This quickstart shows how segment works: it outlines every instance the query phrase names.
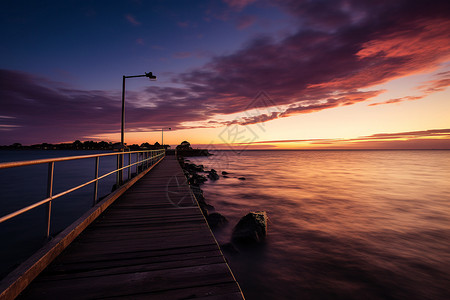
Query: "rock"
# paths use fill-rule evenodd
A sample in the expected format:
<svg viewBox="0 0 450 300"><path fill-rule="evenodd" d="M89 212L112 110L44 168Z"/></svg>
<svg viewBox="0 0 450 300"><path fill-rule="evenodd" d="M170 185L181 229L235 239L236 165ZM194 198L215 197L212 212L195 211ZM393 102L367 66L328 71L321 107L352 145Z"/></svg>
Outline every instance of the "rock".
<svg viewBox="0 0 450 300"><path fill-rule="evenodd" d="M209 212L207 206L207 204L205 203L200 203L199 201L199 206L201 210L203 215L206 217L208 216Z"/></svg>
<svg viewBox="0 0 450 300"><path fill-rule="evenodd" d="M233 255L235 254L239 254L239 252L235 246L231 243L225 243L227 244L220 245L220 248L224 251L228 253Z"/></svg>
<svg viewBox="0 0 450 300"><path fill-rule="evenodd" d="M214 211L214 206L210 205L204 201L202 202L199 201L198 203L203 215L204 215L206 219L210 214L209 212L212 211Z"/></svg>
<svg viewBox="0 0 450 300"><path fill-rule="evenodd" d="M244 177L240 177L237 179L242 180L246 180L246 178Z"/></svg>
<svg viewBox="0 0 450 300"><path fill-rule="evenodd" d="M197 186L191 186L191 189L194 195L198 202L205 202L205 197L204 199L203 191Z"/></svg>
<svg viewBox="0 0 450 300"><path fill-rule="evenodd" d="M222 171L222 175L228 175L229 173L225 171Z"/></svg>
<svg viewBox="0 0 450 300"><path fill-rule="evenodd" d="M217 170L212 169L208 172L208 176L207 174L208 178L210 178L212 180L218 180L220 178L216 171Z"/></svg>
<svg viewBox="0 0 450 300"><path fill-rule="evenodd" d="M204 170L204 166L202 165L196 165L192 163L185 163L184 167L188 172L192 173L199 172L203 172Z"/></svg>
<svg viewBox="0 0 450 300"><path fill-rule="evenodd" d="M232 235L232 240L237 242L248 243L258 243L262 242L265 238L267 231L267 213L264 211L257 211L255 212L251 212L241 218L237 225L234 227Z"/></svg>
<svg viewBox="0 0 450 300"><path fill-rule="evenodd" d="M190 176L187 182L191 185L197 186L204 183L208 179L205 176L195 173Z"/></svg>
<svg viewBox="0 0 450 300"><path fill-rule="evenodd" d="M229 176L225 175L221 176L224 178L229 178Z"/></svg>
<svg viewBox="0 0 450 300"><path fill-rule="evenodd" d="M228 223L228 220L222 214L215 212L210 214L206 217L206 218L210 227L213 229L224 225L224 224Z"/></svg>
<svg viewBox="0 0 450 300"><path fill-rule="evenodd" d="M203 214L206 218L207 215L208 217L209 211L214 211L214 206L210 205L207 203L202 191L199 187L195 186L191 186L191 189Z"/></svg>

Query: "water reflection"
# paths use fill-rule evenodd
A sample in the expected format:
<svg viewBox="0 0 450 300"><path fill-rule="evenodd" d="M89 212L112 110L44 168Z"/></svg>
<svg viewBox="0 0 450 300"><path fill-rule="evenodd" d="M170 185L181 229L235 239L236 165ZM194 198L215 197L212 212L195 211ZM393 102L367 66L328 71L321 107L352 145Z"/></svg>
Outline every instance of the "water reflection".
<svg viewBox="0 0 450 300"><path fill-rule="evenodd" d="M233 225L250 210L266 210L270 218L268 239L263 247L256 249L243 249L239 255L226 254L232 268L248 299L290 299L294 297L309 299L447 299L450 294L450 200L450 151L246 151L237 156L227 152L227 169L220 169L211 158L191 158L192 162L229 172L230 178L222 178L215 182L207 182L203 187L206 199L231 221L229 226L214 233L221 244L229 242ZM245 176L246 181L240 181L235 177Z"/></svg>

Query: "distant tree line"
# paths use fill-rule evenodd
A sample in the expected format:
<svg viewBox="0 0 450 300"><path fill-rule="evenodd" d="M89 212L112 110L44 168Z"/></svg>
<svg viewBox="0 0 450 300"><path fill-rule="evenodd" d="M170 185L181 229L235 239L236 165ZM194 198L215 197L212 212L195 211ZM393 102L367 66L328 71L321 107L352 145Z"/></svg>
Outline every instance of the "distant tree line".
<svg viewBox="0 0 450 300"><path fill-rule="evenodd" d="M19 143L15 143L11 145L6 145L0 146L0 149L30 149L53 150L112 150L121 149L121 143L115 143L102 141L100 142L90 141L86 141L82 142L77 140L72 143L65 143L55 144L45 143L30 145L25 146ZM163 147L157 142L153 145L147 142L140 145L134 144L127 146L131 151L144 150L162 149ZM170 148L170 145L164 145L164 148Z"/></svg>

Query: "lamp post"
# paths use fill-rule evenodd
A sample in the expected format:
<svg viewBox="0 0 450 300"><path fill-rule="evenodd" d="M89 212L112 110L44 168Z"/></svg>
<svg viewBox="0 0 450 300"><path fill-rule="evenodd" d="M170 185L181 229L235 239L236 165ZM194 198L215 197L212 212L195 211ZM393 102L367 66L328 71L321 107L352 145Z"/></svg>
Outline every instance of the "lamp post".
<svg viewBox="0 0 450 300"><path fill-rule="evenodd" d="M124 132L125 114L125 79L128 78L143 77L147 77L151 80L156 80L156 76L153 75L152 72L148 72L143 75L137 75L127 76L123 76L122 96L122 109L121 128L121 141L122 151L124 148Z"/></svg>
<svg viewBox="0 0 450 300"><path fill-rule="evenodd" d="M125 113L125 82L126 78L144 77L148 77L151 80L156 80L156 76L153 75L151 71L142 75L123 76L122 95L122 106L121 127L121 149L123 153L125 151L124 138L124 133ZM122 184L123 180L123 170L120 170L117 174L117 185L118 185ZM119 169L123 168L124 164L124 154L122 154L120 158L119 160L118 158L118 169Z"/></svg>
<svg viewBox="0 0 450 300"><path fill-rule="evenodd" d="M164 149L163 136L164 128L161 129L162 133L162 143L161 144ZM168 130L171 130L171 128L168 128Z"/></svg>

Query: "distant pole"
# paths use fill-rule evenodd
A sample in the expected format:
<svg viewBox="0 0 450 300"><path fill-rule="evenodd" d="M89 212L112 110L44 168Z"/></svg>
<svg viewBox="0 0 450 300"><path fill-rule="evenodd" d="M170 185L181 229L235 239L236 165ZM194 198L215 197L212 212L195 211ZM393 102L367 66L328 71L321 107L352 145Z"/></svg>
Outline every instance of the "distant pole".
<svg viewBox="0 0 450 300"><path fill-rule="evenodd" d="M161 129L162 133L162 144L161 144L164 149L163 137L163 134L164 128ZM171 128L168 128L168 130L171 130Z"/></svg>

